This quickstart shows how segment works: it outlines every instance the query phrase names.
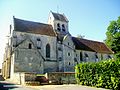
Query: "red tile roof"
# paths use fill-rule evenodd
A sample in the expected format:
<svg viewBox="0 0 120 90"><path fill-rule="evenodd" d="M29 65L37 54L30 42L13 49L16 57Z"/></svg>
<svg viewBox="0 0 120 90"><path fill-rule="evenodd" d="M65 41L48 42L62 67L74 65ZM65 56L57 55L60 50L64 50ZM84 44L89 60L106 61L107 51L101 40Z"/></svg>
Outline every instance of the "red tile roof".
<svg viewBox="0 0 120 90"><path fill-rule="evenodd" d="M43 35L52 36L56 37L56 35L51 25L41 23L29 21L19 19L15 18L14 19L14 30L17 31L31 33L39 34ZM107 53L111 54L113 53L112 50L111 50L102 42L95 41L83 39L78 38L74 37L72 37L72 39L75 45L75 48L79 50L83 50L96 52L101 53ZM57 17L59 14L54 13L56 18L57 18ZM59 18L59 19L64 20L64 17L63 19Z"/></svg>
<svg viewBox="0 0 120 90"><path fill-rule="evenodd" d="M47 24L46 24L35 22L24 20L19 19L15 18L14 19L14 30L17 31L31 33L39 34L44 35L52 36L56 36L54 31L51 25Z"/></svg>
<svg viewBox="0 0 120 90"><path fill-rule="evenodd" d="M75 45L76 49L81 50L92 51L100 53L104 53L113 54L113 51L110 49L102 42L95 41L84 39L73 37L72 38Z"/></svg>

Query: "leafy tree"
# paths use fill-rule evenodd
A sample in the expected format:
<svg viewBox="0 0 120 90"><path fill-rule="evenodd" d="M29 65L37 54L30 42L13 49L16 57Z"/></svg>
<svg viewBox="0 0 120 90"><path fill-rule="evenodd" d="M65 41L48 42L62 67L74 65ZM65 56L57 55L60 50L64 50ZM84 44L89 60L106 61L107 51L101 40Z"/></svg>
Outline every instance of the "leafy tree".
<svg viewBox="0 0 120 90"><path fill-rule="evenodd" d="M85 36L84 35L78 34L77 37L80 38L84 39Z"/></svg>
<svg viewBox="0 0 120 90"><path fill-rule="evenodd" d="M106 34L107 38L106 38L105 42L107 45L109 47L113 50L116 56L120 58L120 17L119 15L118 20L114 21L111 21L109 26L108 26Z"/></svg>

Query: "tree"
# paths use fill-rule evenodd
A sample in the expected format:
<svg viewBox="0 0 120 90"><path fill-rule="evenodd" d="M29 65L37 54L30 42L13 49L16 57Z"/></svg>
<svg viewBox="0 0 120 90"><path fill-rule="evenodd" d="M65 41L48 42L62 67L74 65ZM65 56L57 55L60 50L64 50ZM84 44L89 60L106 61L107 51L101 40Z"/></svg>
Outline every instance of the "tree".
<svg viewBox="0 0 120 90"><path fill-rule="evenodd" d="M85 36L84 35L78 34L77 37L80 38L84 39Z"/></svg>
<svg viewBox="0 0 120 90"><path fill-rule="evenodd" d="M120 58L120 17L119 15L118 20L114 21L111 21L107 29L106 36L107 36L105 41L106 45L112 49L113 52L114 50L115 55Z"/></svg>

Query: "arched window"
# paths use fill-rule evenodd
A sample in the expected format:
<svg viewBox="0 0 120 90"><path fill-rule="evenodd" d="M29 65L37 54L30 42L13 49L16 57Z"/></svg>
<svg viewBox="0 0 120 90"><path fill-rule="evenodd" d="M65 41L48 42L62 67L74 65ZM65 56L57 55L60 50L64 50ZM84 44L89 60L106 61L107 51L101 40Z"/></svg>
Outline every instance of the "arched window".
<svg viewBox="0 0 120 90"><path fill-rule="evenodd" d="M31 49L32 49L32 45L33 44L29 43L28 48Z"/></svg>
<svg viewBox="0 0 120 90"><path fill-rule="evenodd" d="M95 54L95 60L97 63L98 60L98 56L96 52Z"/></svg>
<svg viewBox="0 0 120 90"><path fill-rule="evenodd" d="M60 25L58 22L57 26L57 30L60 31L61 30Z"/></svg>
<svg viewBox="0 0 120 90"><path fill-rule="evenodd" d="M66 25L62 24L62 31L65 31L65 26Z"/></svg>
<svg viewBox="0 0 120 90"><path fill-rule="evenodd" d="M46 46L46 58L50 58L50 45L48 43Z"/></svg>
<svg viewBox="0 0 120 90"><path fill-rule="evenodd" d="M68 53L68 56L70 56L70 53Z"/></svg>
<svg viewBox="0 0 120 90"><path fill-rule="evenodd" d="M70 62L67 64L70 65Z"/></svg>
<svg viewBox="0 0 120 90"><path fill-rule="evenodd" d="M81 53L80 51L80 61L83 61L82 51Z"/></svg>
<svg viewBox="0 0 120 90"><path fill-rule="evenodd" d="M89 57L87 53L85 53L85 61L88 61Z"/></svg>
<svg viewBox="0 0 120 90"><path fill-rule="evenodd" d="M108 59L112 59L113 58L109 55L108 54Z"/></svg>
<svg viewBox="0 0 120 90"><path fill-rule="evenodd" d="M85 53L85 57L89 57L87 53Z"/></svg>
<svg viewBox="0 0 120 90"><path fill-rule="evenodd" d="M37 38L37 49L41 49L41 39L39 38Z"/></svg>

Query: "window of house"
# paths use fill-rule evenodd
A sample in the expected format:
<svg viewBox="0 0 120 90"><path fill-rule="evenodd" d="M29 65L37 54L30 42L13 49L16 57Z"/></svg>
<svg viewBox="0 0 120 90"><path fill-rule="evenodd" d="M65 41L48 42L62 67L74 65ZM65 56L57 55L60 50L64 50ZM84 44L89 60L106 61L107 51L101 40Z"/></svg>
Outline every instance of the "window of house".
<svg viewBox="0 0 120 90"><path fill-rule="evenodd" d="M39 46L37 46L37 49L41 49L41 47Z"/></svg>
<svg viewBox="0 0 120 90"><path fill-rule="evenodd" d="M58 22L57 27L60 27L60 24Z"/></svg>
<svg viewBox="0 0 120 90"><path fill-rule="evenodd" d="M18 45L14 45L13 43L13 47L16 47Z"/></svg>
<svg viewBox="0 0 120 90"><path fill-rule="evenodd" d="M62 24L62 31L65 31L65 26L66 25Z"/></svg>
<svg viewBox="0 0 120 90"><path fill-rule="evenodd" d="M108 55L108 59L111 59L111 57L112 56Z"/></svg>
<svg viewBox="0 0 120 90"><path fill-rule="evenodd" d="M98 56L96 52L95 54L95 60L97 63L98 60Z"/></svg>
<svg viewBox="0 0 120 90"><path fill-rule="evenodd" d="M95 55L95 58L98 58L97 52Z"/></svg>
<svg viewBox="0 0 120 90"><path fill-rule="evenodd" d="M88 61L89 56L87 55L89 54L85 53L85 61Z"/></svg>
<svg viewBox="0 0 120 90"><path fill-rule="evenodd" d="M41 49L41 42L40 38L37 38L37 49Z"/></svg>
<svg viewBox="0 0 120 90"><path fill-rule="evenodd" d="M68 53L68 56L70 56L70 53Z"/></svg>
<svg viewBox="0 0 120 90"><path fill-rule="evenodd" d="M88 57L88 55L89 54L85 53L85 57Z"/></svg>
<svg viewBox="0 0 120 90"><path fill-rule="evenodd" d="M69 47L69 43L68 41L68 45Z"/></svg>
<svg viewBox="0 0 120 90"><path fill-rule="evenodd" d="M60 25L58 22L57 26L57 30L60 31L61 30Z"/></svg>
<svg viewBox="0 0 120 90"><path fill-rule="evenodd" d="M78 63L78 62L77 58L74 58L75 63L79 64Z"/></svg>
<svg viewBox="0 0 120 90"><path fill-rule="evenodd" d="M74 58L74 61L77 62L77 58Z"/></svg>
<svg viewBox="0 0 120 90"><path fill-rule="evenodd" d="M80 61L83 61L82 51L81 53L80 51Z"/></svg>
<svg viewBox="0 0 120 90"><path fill-rule="evenodd" d="M40 38L37 38L37 41L41 41Z"/></svg>
<svg viewBox="0 0 120 90"><path fill-rule="evenodd" d="M62 51L62 48L60 47L57 48L59 49L57 50Z"/></svg>
<svg viewBox="0 0 120 90"><path fill-rule="evenodd" d="M48 43L46 46L46 58L50 58L50 45Z"/></svg>
<svg viewBox="0 0 120 90"><path fill-rule="evenodd" d="M67 64L70 65L70 62Z"/></svg>
<svg viewBox="0 0 120 90"><path fill-rule="evenodd" d="M62 59L62 57L59 57L59 61L63 60Z"/></svg>
<svg viewBox="0 0 120 90"><path fill-rule="evenodd" d="M32 44L30 42L28 48L31 49L32 49Z"/></svg>

